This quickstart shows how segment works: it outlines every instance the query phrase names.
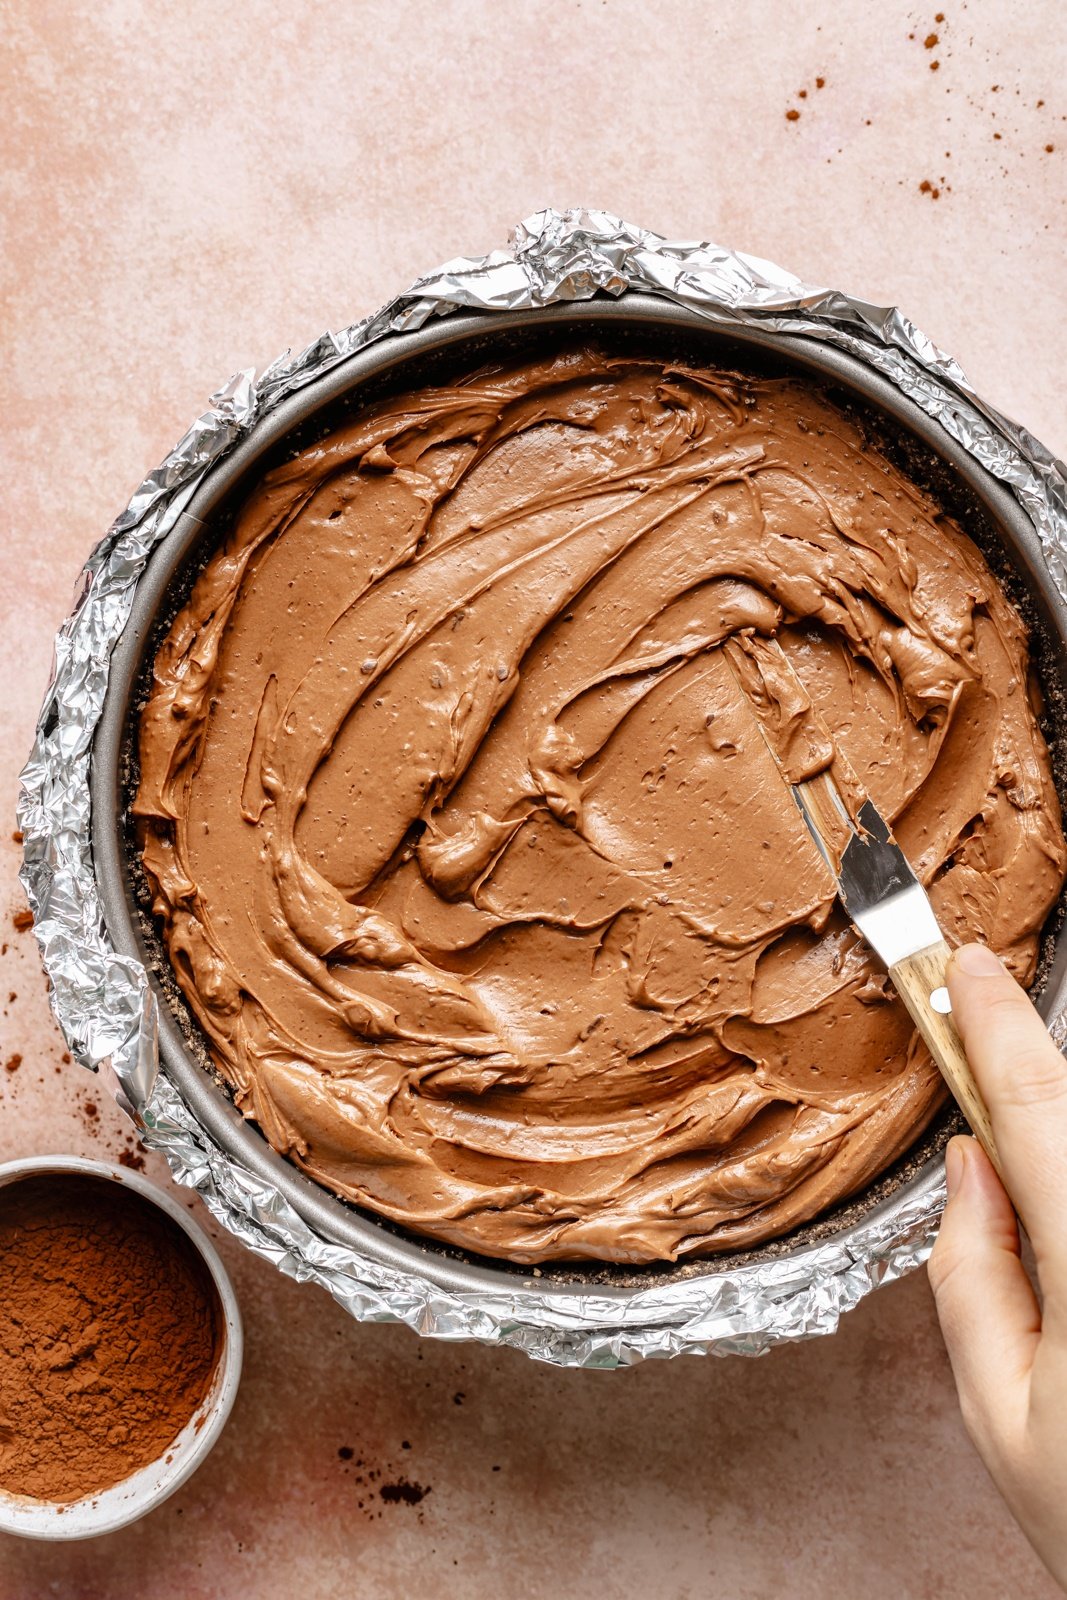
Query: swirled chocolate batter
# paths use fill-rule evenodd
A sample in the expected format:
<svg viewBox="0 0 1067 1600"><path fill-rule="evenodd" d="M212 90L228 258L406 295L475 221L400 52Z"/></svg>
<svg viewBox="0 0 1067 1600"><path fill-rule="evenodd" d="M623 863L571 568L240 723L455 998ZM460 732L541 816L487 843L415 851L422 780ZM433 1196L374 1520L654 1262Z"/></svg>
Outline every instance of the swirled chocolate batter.
<svg viewBox="0 0 1067 1600"><path fill-rule="evenodd" d="M1038 931L1061 886L1066 856L1049 762L1032 707L1025 630L974 545L818 391L799 381L616 358L585 348L386 401L269 475L248 501L162 645L140 731L139 828L170 961L239 1104L275 1147L329 1188L428 1236L522 1263L569 1257L643 1263L766 1241L862 1188L913 1141L944 1097L940 1080L878 964L836 908L833 890L722 649L733 638L777 637L826 724L929 887L947 937L987 939L1025 981L1034 971Z"/></svg>

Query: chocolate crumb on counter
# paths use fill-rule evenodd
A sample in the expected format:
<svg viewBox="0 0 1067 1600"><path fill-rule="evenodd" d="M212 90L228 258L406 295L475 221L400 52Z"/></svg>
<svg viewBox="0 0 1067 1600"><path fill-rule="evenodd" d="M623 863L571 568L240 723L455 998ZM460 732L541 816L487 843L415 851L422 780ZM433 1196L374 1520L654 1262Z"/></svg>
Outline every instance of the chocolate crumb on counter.
<svg viewBox="0 0 1067 1600"><path fill-rule="evenodd" d="M33 928L33 913L28 909L22 909L13 913L12 920L13 926L17 932L23 932Z"/></svg>
<svg viewBox="0 0 1067 1600"><path fill-rule="evenodd" d="M380 1500L388 1504L397 1504L418 1505L431 1491L431 1487L422 1485L400 1478L395 1483L383 1484L379 1491Z"/></svg>
<svg viewBox="0 0 1067 1600"><path fill-rule="evenodd" d="M11 1074L17 1072L22 1063L23 1059L22 1054L15 1052L4 1062L5 1071Z"/></svg>

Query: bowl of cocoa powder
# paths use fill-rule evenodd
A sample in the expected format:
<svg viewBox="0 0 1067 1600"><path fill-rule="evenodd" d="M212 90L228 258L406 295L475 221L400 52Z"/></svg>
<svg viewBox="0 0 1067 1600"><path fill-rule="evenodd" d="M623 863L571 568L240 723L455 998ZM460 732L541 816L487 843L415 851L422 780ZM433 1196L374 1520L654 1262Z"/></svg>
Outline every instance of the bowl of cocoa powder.
<svg viewBox="0 0 1067 1600"><path fill-rule="evenodd" d="M46 1156L0 1165L0 1530L39 1539L78 1539L108 1532L138 1519L178 1488L207 1456L221 1432L237 1391L242 1355L241 1321L230 1282L214 1246L179 1204L133 1171L71 1156Z"/></svg>

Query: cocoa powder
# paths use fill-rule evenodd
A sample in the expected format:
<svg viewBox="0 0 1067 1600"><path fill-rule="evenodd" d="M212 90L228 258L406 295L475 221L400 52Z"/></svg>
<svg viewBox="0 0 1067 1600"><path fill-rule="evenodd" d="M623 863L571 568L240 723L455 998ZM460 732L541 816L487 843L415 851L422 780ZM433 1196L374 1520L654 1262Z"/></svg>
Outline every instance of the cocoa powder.
<svg viewBox="0 0 1067 1600"><path fill-rule="evenodd" d="M60 1173L18 1180L0 1189L0 1489L10 1492L65 1503L114 1485L165 1454L208 1391L220 1351L221 1315L214 1283L193 1244L169 1217L131 1189L106 1179Z"/></svg>

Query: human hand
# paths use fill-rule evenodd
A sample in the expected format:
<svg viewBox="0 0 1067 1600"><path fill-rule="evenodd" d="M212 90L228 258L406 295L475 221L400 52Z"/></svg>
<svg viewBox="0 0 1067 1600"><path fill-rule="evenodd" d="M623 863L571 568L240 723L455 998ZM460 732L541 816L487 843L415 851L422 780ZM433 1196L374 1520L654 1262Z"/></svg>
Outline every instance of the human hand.
<svg viewBox="0 0 1067 1600"><path fill-rule="evenodd" d="M1035 1254L1040 1304L1021 1262L1019 1229L1013 1206L985 1153L973 1138L955 1137L945 1151L949 1200L929 1266L930 1280L967 1430L1008 1506L1050 1571L1067 1589L1067 1065L1027 997L992 952L973 944L954 952L947 979L955 1020L990 1113L1005 1177Z"/></svg>

